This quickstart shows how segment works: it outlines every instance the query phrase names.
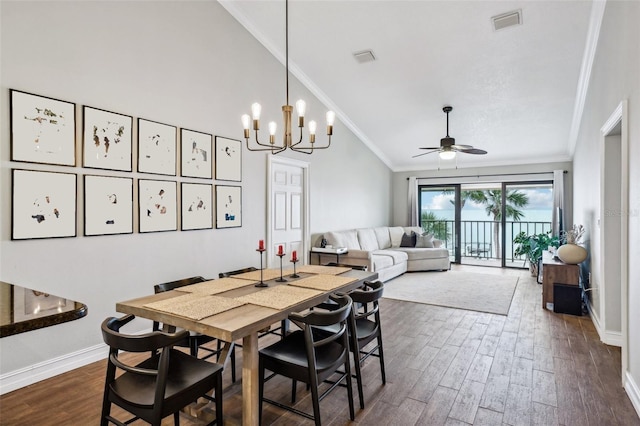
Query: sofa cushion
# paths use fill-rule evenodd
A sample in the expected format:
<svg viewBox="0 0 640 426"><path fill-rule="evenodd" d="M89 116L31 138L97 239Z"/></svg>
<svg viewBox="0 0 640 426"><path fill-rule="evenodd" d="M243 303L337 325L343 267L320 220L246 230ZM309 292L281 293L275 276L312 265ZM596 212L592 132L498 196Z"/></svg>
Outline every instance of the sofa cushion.
<svg viewBox="0 0 640 426"><path fill-rule="evenodd" d="M413 232L418 235L423 235L424 231L425 232L421 227L417 226L412 226L410 227L404 227L404 232L408 234L412 234L410 233Z"/></svg>
<svg viewBox="0 0 640 426"><path fill-rule="evenodd" d="M397 250L377 250L372 253L372 258L375 256L387 256L393 259L393 264L397 264L408 261L408 255L406 252Z"/></svg>
<svg viewBox="0 0 640 426"><path fill-rule="evenodd" d="M409 261L415 260L432 259L444 258L448 258L449 254L447 248L435 248L431 249L419 248L399 248L396 250L406 253Z"/></svg>
<svg viewBox="0 0 640 426"><path fill-rule="evenodd" d="M418 235L416 238L416 243L415 247L418 248L433 248L434 246L433 238L433 234L429 234L425 235Z"/></svg>
<svg viewBox="0 0 640 426"><path fill-rule="evenodd" d="M391 247L391 240L390 236L389 227L377 227L373 229L378 243L378 249L385 249Z"/></svg>
<svg viewBox="0 0 640 426"><path fill-rule="evenodd" d="M400 247L415 247L417 236L415 232L411 232L410 234L405 233L402 237L400 245Z"/></svg>
<svg viewBox="0 0 640 426"><path fill-rule="evenodd" d="M392 248L399 247L401 242L402 237L404 234L404 229L401 227L389 227L389 233L391 242L391 246Z"/></svg>
<svg viewBox="0 0 640 426"><path fill-rule="evenodd" d="M357 235L361 250L374 251L379 249L377 238L373 228L365 228L357 230Z"/></svg>
<svg viewBox="0 0 640 426"><path fill-rule="evenodd" d="M329 232L326 234L327 244L331 245L335 248L340 247L345 247L349 249L353 249L360 250L360 246L358 241L357 234L356 230L347 230L345 231Z"/></svg>
<svg viewBox="0 0 640 426"><path fill-rule="evenodd" d="M393 258L391 256L383 255L373 255L371 260L373 264L373 271L377 271L394 266Z"/></svg>

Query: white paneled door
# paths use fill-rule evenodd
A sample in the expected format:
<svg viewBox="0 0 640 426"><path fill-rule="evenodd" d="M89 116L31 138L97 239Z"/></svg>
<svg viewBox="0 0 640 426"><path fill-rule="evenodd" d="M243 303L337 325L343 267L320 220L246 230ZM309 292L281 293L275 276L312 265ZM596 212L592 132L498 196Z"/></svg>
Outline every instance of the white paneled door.
<svg viewBox="0 0 640 426"><path fill-rule="evenodd" d="M308 163L281 157L269 156L269 217L268 221L269 235L267 239L270 243L267 254L269 267L280 267L280 260L277 255L280 245L286 255L282 259L284 268L292 266L290 262L292 251L296 251L301 264L306 263L308 247Z"/></svg>

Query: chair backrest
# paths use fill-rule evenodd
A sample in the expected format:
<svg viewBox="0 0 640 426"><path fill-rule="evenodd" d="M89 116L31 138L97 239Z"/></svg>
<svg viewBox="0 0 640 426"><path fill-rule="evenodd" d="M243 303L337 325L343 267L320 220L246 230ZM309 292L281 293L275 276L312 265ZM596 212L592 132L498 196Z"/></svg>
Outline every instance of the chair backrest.
<svg viewBox="0 0 640 426"><path fill-rule="evenodd" d="M181 287L198 283L206 281L202 276L193 276L195 277L186 278L178 280L160 284L154 285L154 291L156 294L159 293L172 290Z"/></svg>
<svg viewBox="0 0 640 426"><path fill-rule="evenodd" d="M358 306L358 309L354 308L353 315L355 320L367 318L375 314L375 322L379 324L379 308L378 301L382 296L384 288L384 284L380 281L371 282L365 281L364 288L354 290L348 293L354 302L354 306Z"/></svg>
<svg viewBox="0 0 640 426"><path fill-rule="evenodd" d="M248 267L246 268L245 268L233 271L219 273L219 278L223 278L248 272L256 271L258 269L254 267Z"/></svg>
<svg viewBox="0 0 640 426"><path fill-rule="evenodd" d="M159 331L138 335L132 335L120 333L120 328L134 319L134 315L127 315L121 318L117 318L111 317L104 320L101 327L104 342L110 347L111 352L115 354L116 360L118 351L133 352L140 352L153 351L165 348L170 347L179 342L190 334L186 331L182 331L174 333L167 333Z"/></svg>
<svg viewBox="0 0 640 426"><path fill-rule="evenodd" d="M290 314L288 318L302 328L305 334L305 342L307 346L308 356L316 349L334 342L338 343L348 350L347 329L347 320L351 312L353 301L348 295L331 295L330 299L336 303L336 307L330 311L310 311L304 314L294 313ZM315 327L321 327L323 333L314 333Z"/></svg>

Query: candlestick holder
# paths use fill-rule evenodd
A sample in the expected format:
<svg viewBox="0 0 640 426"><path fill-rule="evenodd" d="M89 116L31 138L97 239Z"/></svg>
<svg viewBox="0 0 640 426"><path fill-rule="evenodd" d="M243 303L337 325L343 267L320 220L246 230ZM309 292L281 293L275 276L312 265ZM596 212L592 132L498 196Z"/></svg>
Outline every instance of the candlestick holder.
<svg viewBox="0 0 640 426"><path fill-rule="evenodd" d="M260 253L260 282L256 284L255 283L255 287L268 287L268 284L264 283L263 278L263 254L265 251L265 249L259 249L255 250Z"/></svg>
<svg viewBox="0 0 640 426"><path fill-rule="evenodd" d="M291 259L291 263L293 263L294 269L294 273L291 275L289 276L292 278L297 278L301 277L296 273L296 263L300 262L299 261L299 259Z"/></svg>
<svg viewBox="0 0 640 426"><path fill-rule="evenodd" d="M283 278L283 266L282 261L283 263L283 258L285 255L284 251L283 253L278 253L277 255L280 259L280 278L275 280L277 282L287 282L287 280Z"/></svg>

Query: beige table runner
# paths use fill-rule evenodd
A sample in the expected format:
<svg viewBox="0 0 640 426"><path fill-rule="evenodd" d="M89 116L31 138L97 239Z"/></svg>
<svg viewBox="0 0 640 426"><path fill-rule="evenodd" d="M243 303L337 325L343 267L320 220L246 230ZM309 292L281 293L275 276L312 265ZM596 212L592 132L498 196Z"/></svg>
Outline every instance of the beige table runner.
<svg viewBox="0 0 640 426"><path fill-rule="evenodd" d="M317 274L334 275L338 275L348 271L353 270L348 267L326 266L322 265L303 265L297 268L296 267L296 272L309 273Z"/></svg>
<svg viewBox="0 0 640 426"><path fill-rule="evenodd" d="M212 280L178 288L176 290L181 292L205 294L212 295L222 293L231 290L254 284L258 281L254 281L243 279L226 277L216 280Z"/></svg>
<svg viewBox="0 0 640 426"><path fill-rule="evenodd" d="M215 296L204 295L196 293L192 293L172 298L146 304L144 306L149 308L182 316L191 319L198 320L221 313L246 304L246 302L242 302L234 299Z"/></svg>
<svg viewBox="0 0 640 426"><path fill-rule="evenodd" d="M309 288L324 291L329 291L340 287L352 282L357 281L357 278L337 276L335 275L324 275L320 274L290 282L289 285L291 286Z"/></svg>
<svg viewBox="0 0 640 426"><path fill-rule="evenodd" d="M270 287L260 291L236 298L237 301L280 310L287 308L305 300L309 299L322 293L321 291L298 287L294 287L285 285L279 285L274 287Z"/></svg>
<svg viewBox="0 0 640 426"><path fill-rule="evenodd" d="M261 277L260 270L248 272L242 274L234 275L235 278L239 278L241 279L259 281ZM263 269L263 281L266 281L278 278L280 278L280 269L279 268L275 269ZM293 269L283 269L282 276L285 277L293 273Z"/></svg>

